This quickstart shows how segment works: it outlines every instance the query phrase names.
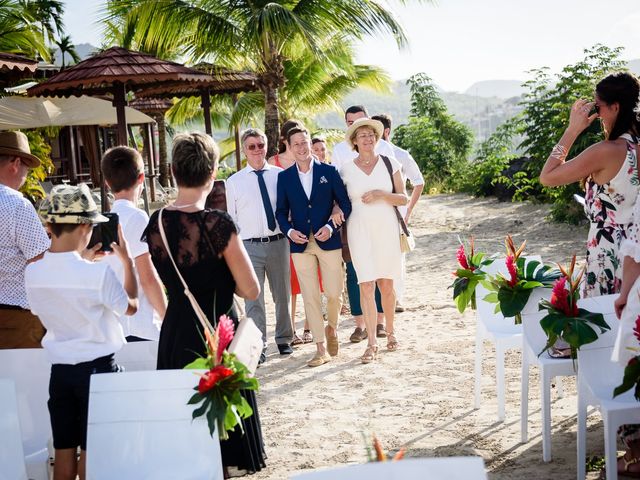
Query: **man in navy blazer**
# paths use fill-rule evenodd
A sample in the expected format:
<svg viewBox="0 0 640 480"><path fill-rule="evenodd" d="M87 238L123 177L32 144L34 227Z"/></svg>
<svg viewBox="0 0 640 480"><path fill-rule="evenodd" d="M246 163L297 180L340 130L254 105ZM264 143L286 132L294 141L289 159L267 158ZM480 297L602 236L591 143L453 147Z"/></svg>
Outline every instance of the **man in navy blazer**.
<svg viewBox="0 0 640 480"><path fill-rule="evenodd" d="M296 159L296 163L278 175L276 218L281 230L289 238L292 257L300 285L306 314L317 349L316 355L307 363L312 367L319 366L331 360L338 352L337 328L343 287L342 248L339 230L341 222L337 220L338 215L332 216L334 205L338 204L345 220L351 212L351 204L345 187L335 167L320 162L312 156L309 132L303 128L294 127L287 133L287 141ZM324 329L318 277L318 267L321 274L324 292L327 297L327 308L328 326ZM327 346L325 350L325 333Z"/></svg>

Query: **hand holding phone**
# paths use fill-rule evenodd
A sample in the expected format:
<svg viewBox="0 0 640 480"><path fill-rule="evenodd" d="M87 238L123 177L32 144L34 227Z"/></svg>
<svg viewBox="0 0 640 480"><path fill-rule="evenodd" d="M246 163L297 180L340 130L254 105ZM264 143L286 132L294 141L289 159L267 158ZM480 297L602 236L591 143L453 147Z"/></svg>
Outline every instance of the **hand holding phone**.
<svg viewBox="0 0 640 480"><path fill-rule="evenodd" d="M101 252L109 252L113 251L111 244L115 242L117 244L119 241L118 231L119 227L119 219L117 213L109 212L102 214L110 220L104 223L97 224L94 229L91 239L87 248L92 249L97 243L101 243L102 245L99 250Z"/></svg>

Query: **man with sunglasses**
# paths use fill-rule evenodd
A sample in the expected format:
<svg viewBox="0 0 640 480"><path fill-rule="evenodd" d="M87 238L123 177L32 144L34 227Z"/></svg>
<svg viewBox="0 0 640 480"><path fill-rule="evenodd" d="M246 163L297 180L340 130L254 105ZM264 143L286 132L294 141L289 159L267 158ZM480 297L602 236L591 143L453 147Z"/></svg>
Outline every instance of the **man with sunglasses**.
<svg viewBox="0 0 640 480"><path fill-rule="evenodd" d="M249 128L243 132L241 138L242 149L247 161L247 166L230 177L226 183L226 196L228 212L238 226L239 232L261 285L261 293L257 300L245 302L247 316L253 319L262 332L265 347L259 363L266 361L266 317L264 295L264 281L267 276L275 305L276 315L275 340L281 355L292 354L291 344L293 333L288 306L290 293L289 243L281 231L275 219L278 173L283 172L281 168L271 165L266 161L267 141L265 134L261 130Z"/></svg>
<svg viewBox="0 0 640 480"><path fill-rule="evenodd" d="M20 132L0 132L0 216L1 220L0 225L0 349L15 348L41 348L40 342L45 332L40 320L29 309L26 294L24 276L27 264L41 258L50 245L49 238L32 205L19 191L26 179L29 169L40 166L40 160L31 154L28 140L25 134Z"/></svg>

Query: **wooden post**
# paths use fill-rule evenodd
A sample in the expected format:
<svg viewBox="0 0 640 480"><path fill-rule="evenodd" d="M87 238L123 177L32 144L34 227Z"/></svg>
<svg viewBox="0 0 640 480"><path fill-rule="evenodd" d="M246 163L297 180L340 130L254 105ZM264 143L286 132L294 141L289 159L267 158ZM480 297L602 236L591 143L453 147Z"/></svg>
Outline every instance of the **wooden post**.
<svg viewBox="0 0 640 480"><path fill-rule="evenodd" d="M211 106L209 89L207 88L202 91L201 98L201 106L203 109L205 127L205 131L208 135L212 136L212 129L210 108Z"/></svg>
<svg viewBox="0 0 640 480"><path fill-rule="evenodd" d="M235 124L234 127L235 152L236 162L236 171L241 171L241 162L240 141L240 137L238 124ZM234 109L237 104L237 94L233 94L232 98L234 105Z"/></svg>
<svg viewBox="0 0 640 480"><path fill-rule="evenodd" d="M68 174L70 183L73 185L77 184L77 178L78 170L76 150L76 144L74 136L74 129L73 125L68 127L69 139L68 145L69 147L69 158L68 162L69 170Z"/></svg>
<svg viewBox="0 0 640 480"><path fill-rule="evenodd" d="M126 100L126 93L124 84L117 82L114 85L114 94L113 105L116 109L117 117L118 144L124 146L128 146L127 135L127 128L125 112Z"/></svg>
<svg viewBox="0 0 640 480"><path fill-rule="evenodd" d="M148 162L149 176L148 183L152 202L156 202L155 171L155 166L153 142L153 132L151 122L144 125L147 133L146 137L147 141Z"/></svg>

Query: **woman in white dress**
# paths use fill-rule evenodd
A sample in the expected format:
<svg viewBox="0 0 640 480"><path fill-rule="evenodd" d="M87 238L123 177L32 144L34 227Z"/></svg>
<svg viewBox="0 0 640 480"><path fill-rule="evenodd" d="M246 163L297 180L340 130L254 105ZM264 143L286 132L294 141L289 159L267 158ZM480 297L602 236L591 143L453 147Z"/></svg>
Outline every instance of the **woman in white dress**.
<svg viewBox="0 0 640 480"><path fill-rule="evenodd" d="M368 363L376 359L378 350L376 334L376 308L374 296L376 282L381 293L382 305L386 321L387 341L387 350L394 351L399 347L394 332L395 295L393 281L401 276L400 229L394 208L407 204L408 199L401 173L401 165L393 158L387 159L393 173L391 174L383 158L375 153L375 147L383 132L382 122L366 118L362 118L353 123L346 132L346 140L359 155L356 159L343 165L340 172L348 192L353 209L348 221L348 242L352 260L358 279L361 295L361 302L368 338L368 346L361 358L363 363Z"/></svg>

